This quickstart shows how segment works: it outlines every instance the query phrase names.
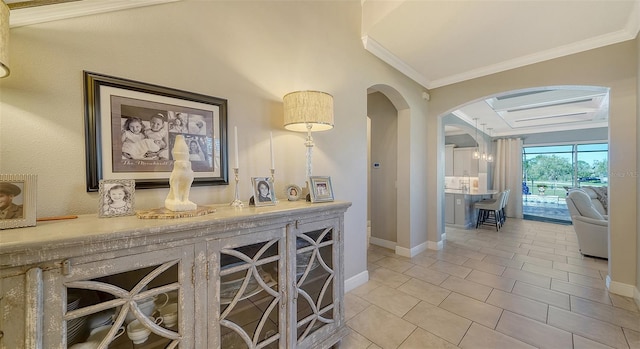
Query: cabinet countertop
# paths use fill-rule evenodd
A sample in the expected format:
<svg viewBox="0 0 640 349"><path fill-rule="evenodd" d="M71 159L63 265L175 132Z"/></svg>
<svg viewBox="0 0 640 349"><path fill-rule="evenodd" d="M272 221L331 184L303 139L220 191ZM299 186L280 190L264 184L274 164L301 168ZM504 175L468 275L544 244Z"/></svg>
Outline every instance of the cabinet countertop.
<svg viewBox="0 0 640 349"><path fill-rule="evenodd" d="M154 242L159 243L174 241L192 237L196 235L224 234L238 229L247 230L266 224L273 224L274 220L294 220L300 217L318 216L338 211L344 212L351 206L350 202L309 203L304 201L281 201L277 205L257 207L248 205L241 209L231 207L227 204L205 205L216 208L216 212L198 217L173 219L140 219L135 216L100 218L95 214L80 215L77 219L61 221L38 222L35 227L17 228L0 231L0 268L11 265L19 255L26 259L37 258L33 255L44 254L48 251L64 248L70 248L85 247L91 244L98 244L106 249L129 248Z"/></svg>
<svg viewBox="0 0 640 349"><path fill-rule="evenodd" d="M479 195L479 196L486 195L493 195L498 193L498 191L496 190L482 190L473 189L469 191L464 191L461 189L445 189L445 194L451 194L470 195L474 196Z"/></svg>

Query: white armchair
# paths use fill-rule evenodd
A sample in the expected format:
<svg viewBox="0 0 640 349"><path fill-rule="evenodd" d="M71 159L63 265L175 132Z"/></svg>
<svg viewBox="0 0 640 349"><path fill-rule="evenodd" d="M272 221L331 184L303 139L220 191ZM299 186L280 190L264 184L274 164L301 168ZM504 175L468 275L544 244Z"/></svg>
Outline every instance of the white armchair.
<svg viewBox="0 0 640 349"><path fill-rule="evenodd" d="M599 257L608 259L608 222L606 216L603 216L596 208L589 195L580 189L570 191L566 200L578 241L580 251L583 255Z"/></svg>

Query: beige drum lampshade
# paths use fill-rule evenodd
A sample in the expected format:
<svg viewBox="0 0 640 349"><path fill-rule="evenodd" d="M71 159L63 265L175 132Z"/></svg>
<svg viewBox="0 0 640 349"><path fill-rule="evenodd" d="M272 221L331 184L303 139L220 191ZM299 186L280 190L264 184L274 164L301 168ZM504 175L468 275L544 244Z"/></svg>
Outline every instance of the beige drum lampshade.
<svg viewBox="0 0 640 349"><path fill-rule="evenodd" d="M8 59L9 39L9 10L8 6L3 2L5 1L0 1L0 79L9 75Z"/></svg>
<svg viewBox="0 0 640 349"><path fill-rule="evenodd" d="M333 107L333 97L328 93L316 91L298 91L287 94L283 97L284 111L284 127L288 130L300 132L305 132L309 131L307 125L311 125L311 131L323 131L332 129L334 124Z"/></svg>

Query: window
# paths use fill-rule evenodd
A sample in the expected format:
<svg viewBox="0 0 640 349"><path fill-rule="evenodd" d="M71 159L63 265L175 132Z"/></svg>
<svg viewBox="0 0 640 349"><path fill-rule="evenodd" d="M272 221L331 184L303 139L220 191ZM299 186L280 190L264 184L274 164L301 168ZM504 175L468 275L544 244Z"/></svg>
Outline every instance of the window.
<svg viewBox="0 0 640 349"><path fill-rule="evenodd" d="M608 186L608 143L591 143L589 144L569 144L523 147L523 212L526 219L537 219L541 218L564 221L570 221L570 217L566 208L565 198L570 188L584 186Z"/></svg>

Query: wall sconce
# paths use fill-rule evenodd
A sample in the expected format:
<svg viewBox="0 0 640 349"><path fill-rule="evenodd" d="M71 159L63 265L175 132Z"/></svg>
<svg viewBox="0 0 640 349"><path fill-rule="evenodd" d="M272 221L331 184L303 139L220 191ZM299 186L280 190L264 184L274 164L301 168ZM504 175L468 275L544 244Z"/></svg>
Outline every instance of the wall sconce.
<svg viewBox="0 0 640 349"><path fill-rule="evenodd" d="M311 132L330 130L334 126L333 103L333 97L328 93L316 91L297 91L288 94L283 97L284 111L284 126L287 130L299 132L307 132L307 137L305 144L307 150L306 155L306 178L312 176L312 149L314 145Z"/></svg>
<svg viewBox="0 0 640 349"><path fill-rule="evenodd" d="M5 1L0 1L0 79L8 76L10 72L8 65L8 60L9 52L8 54L9 44L9 25L10 27L9 18L10 14L9 7L3 2Z"/></svg>

